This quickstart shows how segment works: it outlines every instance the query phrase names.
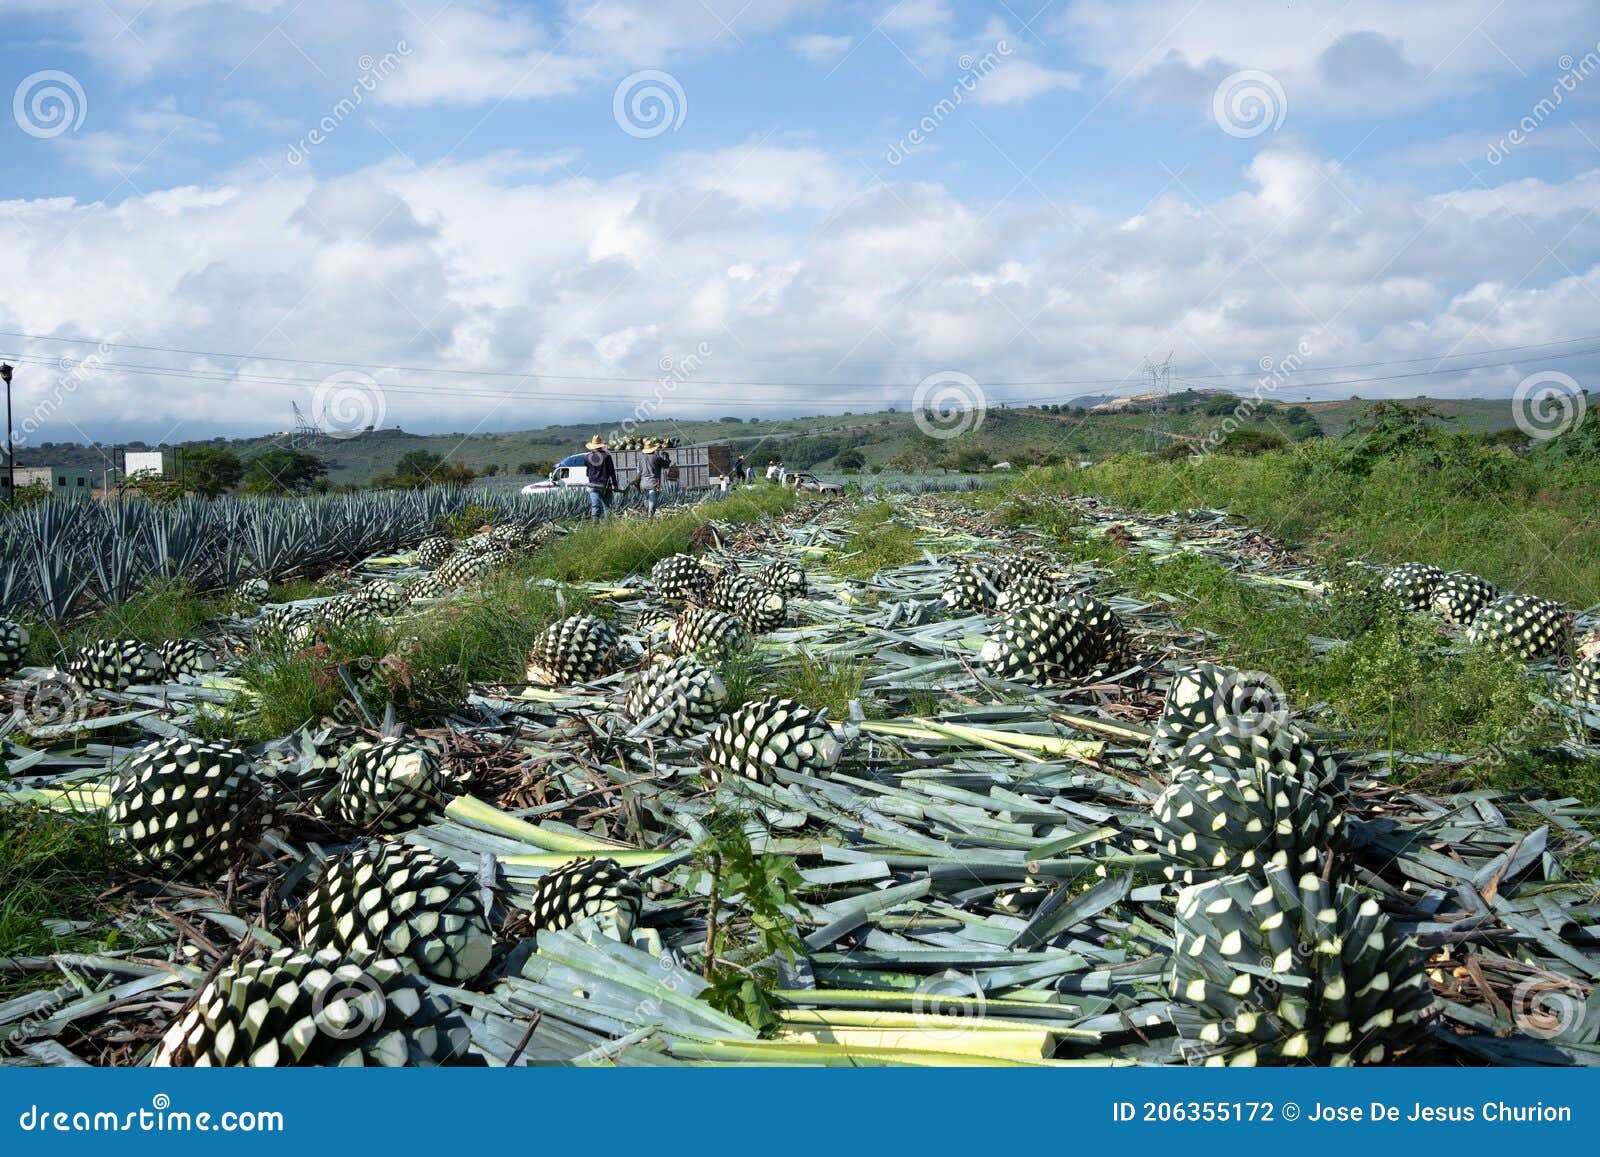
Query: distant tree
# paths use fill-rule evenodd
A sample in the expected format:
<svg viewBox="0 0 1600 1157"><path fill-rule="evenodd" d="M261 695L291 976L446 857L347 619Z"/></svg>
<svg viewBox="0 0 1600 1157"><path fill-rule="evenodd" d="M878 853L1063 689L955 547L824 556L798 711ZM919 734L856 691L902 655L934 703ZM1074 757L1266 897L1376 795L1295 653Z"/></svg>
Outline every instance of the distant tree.
<svg viewBox="0 0 1600 1157"><path fill-rule="evenodd" d="M482 476L487 477L492 477L498 475L500 471L500 465L491 463L484 468L481 472Z"/></svg>
<svg viewBox="0 0 1600 1157"><path fill-rule="evenodd" d="M1243 427L1229 432L1218 444L1217 449L1224 453L1245 456L1251 456L1271 450L1281 449L1288 444L1284 437L1270 430L1253 427Z"/></svg>
<svg viewBox="0 0 1600 1157"><path fill-rule="evenodd" d="M950 452L940 463L944 468L961 472L981 472L991 465L991 456L977 447L968 447Z"/></svg>
<svg viewBox="0 0 1600 1157"><path fill-rule="evenodd" d="M834 459L834 464L842 470L858 470L865 466L865 456L857 449L847 449L837 454Z"/></svg>
<svg viewBox="0 0 1600 1157"><path fill-rule="evenodd" d="M244 477L245 465L234 451L226 447L208 446L184 448L181 459L183 484L192 492L209 497L215 497L236 487Z"/></svg>
<svg viewBox="0 0 1600 1157"><path fill-rule="evenodd" d="M546 460L532 460L521 463L517 468L517 473L521 475L547 476L554 468L554 463Z"/></svg>
<svg viewBox="0 0 1600 1157"><path fill-rule="evenodd" d="M724 416L719 419L719 423L730 424L741 424L744 420L736 416Z"/></svg>
<svg viewBox="0 0 1600 1157"><path fill-rule="evenodd" d="M326 466L313 455L285 448L274 448L262 452L245 463L245 489L251 494L282 494L301 493L311 489L314 483L326 474Z"/></svg>
<svg viewBox="0 0 1600 1157"><path fill-rule="evenodd" d="M416 478L419 485L431 482L436 472L445 464L442 455L423 449L417 449L408 452L400 457L395 466L395 474L399 479Z"/></svg>

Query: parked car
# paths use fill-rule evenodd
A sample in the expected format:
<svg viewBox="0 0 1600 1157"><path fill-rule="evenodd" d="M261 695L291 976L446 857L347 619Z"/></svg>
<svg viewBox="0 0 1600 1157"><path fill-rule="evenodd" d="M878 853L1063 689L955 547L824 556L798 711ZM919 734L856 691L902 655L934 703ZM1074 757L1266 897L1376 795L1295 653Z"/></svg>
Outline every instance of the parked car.
<svg viewBox="0 0 1600 1157"><path fill-rule="evenodd" d="M841 495L845 493L845 489L842 485L820 479L810 472L789 471L785 479L785 485L791 486L800 491L830 495L836 494Z"/></svg>

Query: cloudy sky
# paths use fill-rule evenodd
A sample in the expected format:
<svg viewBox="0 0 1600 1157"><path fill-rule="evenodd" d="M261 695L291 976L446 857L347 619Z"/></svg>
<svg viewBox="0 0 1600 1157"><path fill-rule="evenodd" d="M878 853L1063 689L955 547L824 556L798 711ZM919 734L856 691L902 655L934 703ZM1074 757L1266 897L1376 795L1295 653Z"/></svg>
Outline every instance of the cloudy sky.
<svg viewBox="0 0 1600 1157"><path fill-rule="evenodd" d="M1173 381L1247 389L1288 359L1278 396L1508 395L1531 372L1562 371L1589 385L1600 364L1600 8L1590 0L1197 0L842 0L604 0L524 5L473 0L0 0L0 95L12 91L11 118L0 118L0 355L12 360L28 440L190 438L284 428L293 402L335 424L374 420L415 430L517 429L567 419L837 412L912 404L921 382L966 374L990 404L1128 391L1146 358L1171 358Z"/></svg>

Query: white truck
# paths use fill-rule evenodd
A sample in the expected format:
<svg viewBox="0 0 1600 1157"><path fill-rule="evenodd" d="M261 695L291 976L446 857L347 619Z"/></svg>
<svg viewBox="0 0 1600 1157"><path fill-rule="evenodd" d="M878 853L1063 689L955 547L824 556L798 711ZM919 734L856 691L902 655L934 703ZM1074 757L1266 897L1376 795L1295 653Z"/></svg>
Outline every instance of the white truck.
<svg viewBox="0 0 1600 1157"><path fill-rule="evenodd" d="M668 481L686 489L701 490L715 488L719 476L729 473L734 456L728 446L710 444L672 447L666 451L673 463L667 475ZM532 483L522 489L522 494L539 494L566 487L584 487L588 485L585 454L579 453L561 459L547 479ZM643 467L644 451L612 451L619 489L637 488Z"/></svg>

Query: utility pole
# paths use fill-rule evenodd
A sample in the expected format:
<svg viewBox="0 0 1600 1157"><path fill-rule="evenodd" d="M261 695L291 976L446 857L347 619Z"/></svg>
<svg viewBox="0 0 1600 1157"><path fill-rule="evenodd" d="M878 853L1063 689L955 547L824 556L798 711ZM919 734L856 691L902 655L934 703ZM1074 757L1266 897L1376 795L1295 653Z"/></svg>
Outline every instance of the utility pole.
<svg viewBox="0 0 1600 1157"><path fill-rule="evenodd" d="M16 492L14 470L15 444L13 440L11 387L14 369L10 364L0 362L0 380L3 380L6 392L7 436L7 471L9 502L14 508L16 501Z"/></svg>

